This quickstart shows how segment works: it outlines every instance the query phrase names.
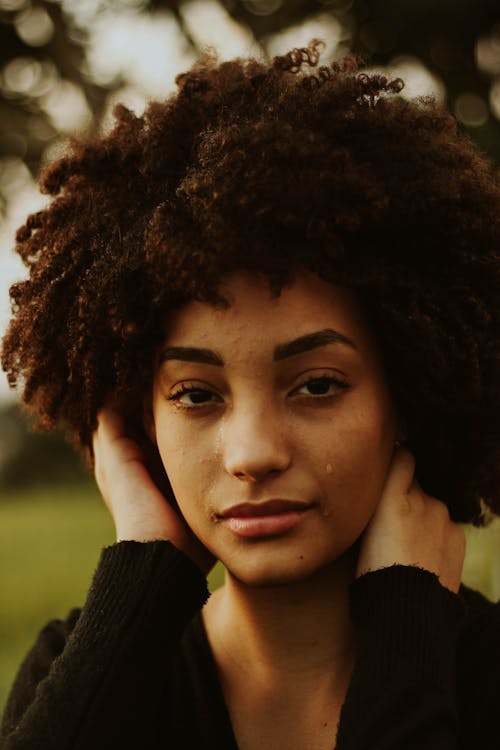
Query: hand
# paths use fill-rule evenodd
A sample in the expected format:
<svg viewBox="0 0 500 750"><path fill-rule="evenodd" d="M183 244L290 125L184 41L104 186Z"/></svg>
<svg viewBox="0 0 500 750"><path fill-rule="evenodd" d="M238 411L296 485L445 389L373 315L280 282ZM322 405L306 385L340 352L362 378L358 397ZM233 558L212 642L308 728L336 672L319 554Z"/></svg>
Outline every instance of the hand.
<svg viewBox="0 0 500 750"><path fill-rule="evenodd" d="M145 465L145 455L139 444L127 434L124 416L112 408L105 408L98 414L98 427L93 437L96 481L106 504L114 520L118 541L129 540L143 541L168 540L192 559L206 575L213 566L215 561L213 556L194 535L184 520L168 501L153 481Z"/></svg>
<svg viewBox="0 0 500 750"><path fill-rule="evenodd" d="M379 504L361 539L356 575L358 577L367 572L397 564L418 566L437 575L441 584L456 594L459 589L466 547L465 534L461 527L450 520L448 509L444 503L424 493L414 477L415 461L411 453L403 449L397 449L393 458Z"/></svg>

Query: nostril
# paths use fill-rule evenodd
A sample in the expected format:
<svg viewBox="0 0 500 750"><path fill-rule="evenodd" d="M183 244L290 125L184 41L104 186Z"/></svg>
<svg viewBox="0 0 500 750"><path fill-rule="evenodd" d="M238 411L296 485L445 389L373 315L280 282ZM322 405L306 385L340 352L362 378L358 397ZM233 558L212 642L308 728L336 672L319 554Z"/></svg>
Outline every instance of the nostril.
<svg viewBox="0 0 500 750"><path fill-rule="evenodd" d="M251 482L260 481L262 478L281 473L289 467L292 459L291 445L287 436L283 435L282 430L272 429L264 430L262 418L258 414L253 416L252 420L247 419L238 421L234 416L231 423L232 431L226 428L224 438L222 458L226 473L243 481Z"/></svg>
<svg viewBox="0 0 500 750"><path fill-rule="evenodd" d="M258 467L241 470L230 471L229 473L239 480L251 483L255 483L271 476L277 475L281 474L286 467L282 468L279 468L263 466L264 467Z"/></svg>
<svg viewBox="0 0 500 750"><path fill-rule="evenodd" d="M239 472L234 472L234 476L239 479L244 481L253 482L257 481L257 479L253 476L252 475L242 471L237 471Z"/></svg>

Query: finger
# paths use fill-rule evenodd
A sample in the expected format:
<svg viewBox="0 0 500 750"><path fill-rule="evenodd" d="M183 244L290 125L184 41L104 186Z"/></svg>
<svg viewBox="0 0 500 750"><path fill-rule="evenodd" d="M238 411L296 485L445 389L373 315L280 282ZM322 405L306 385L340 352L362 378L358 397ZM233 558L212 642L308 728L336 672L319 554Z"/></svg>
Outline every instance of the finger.
<svg viewBox="0 0 500 750"><path fill-rule="evenodd" d="M112 448L123 437L124 427L124 421L120 414L107 407L98 412L98 426L92 437L92 442L94 461L94 470L99 483L104 486L106 482L105 477L105 466L112 465L116 458L116 452Z"/></svg>
<svg viewBox="0 0 500 750"><path fill-rule="evenodd" d="M123 415L111 407L104 407L98 414L98 427L94 434L93 439L94 441L101 436L110 441L113 441L123 436L125 431L125 421Z"/></svg>
<svg viewBox="0 0 500 750"><path fill-rule="evenodd" d="M99 448L99 452L121 460L132 452L134 458L139 453L142 459L143 447L140 440L143 435L138 434L134 424L130 424L129 417L122 411L108 404L97 413L97 428L93 434L93 444Z"/></svg>

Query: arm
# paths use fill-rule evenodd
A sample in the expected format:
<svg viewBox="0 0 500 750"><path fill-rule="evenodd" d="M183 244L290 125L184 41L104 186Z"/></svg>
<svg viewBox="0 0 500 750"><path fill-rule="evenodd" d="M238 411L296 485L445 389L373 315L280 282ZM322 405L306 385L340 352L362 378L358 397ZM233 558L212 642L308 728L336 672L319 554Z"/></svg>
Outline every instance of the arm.
<svg viewBox="0 0 500 750"><path fill-rule="evenodd" d="M34 699L38 684L46 677L55 658L63 651L65 644L77 621L81 610L75 607L70 612L65 620L56 619L51 621L40 631L34 644L26 656L18 670L5 707L0 728L0 739L5 738L16 726L27 708Z"/></svg>
<svg viewBox="0 0 500 750"><path fill-rule="evenodd" d="M126 541L104 549L83 610L62 651L53 661L47 674L38 685L33 699L21 716L15 716L12 710L6 718L2 749L7 750L56 750L110 747L147 747L147 731L172 661L175 657L182 632L187 623L208 597L204 576L188 558L166 541L143 543ZM21 673L29 683L44 654L32 652ZM18 680L8 703L16 705L16 694L23 691L23 684ZM43 638L39 648L47 646Z"/></svg>
<svg viewBox="0 0 500 750"><path fill-rule="evenodd" d="M465 552L465 537L461 528L450 520L446 505L422 492L414 477L415 463L410 453L400 450L395 453L380 502L361 540L356 579L350 588L351 614L356 637L356 655L355 666L339 724L338 750L452 750L458 747L458 722L456 700L456 667L458 638L465 611L458 593Z"/></svg>
<svg viewBox="0 0 500 750"><path fill-rule="evenodd" d="M3 750L78 750L105 747L148 747L148 733L161 691L165 689L173 660L176 656L183 629L208 596L205 577L214 560L197 540L151 480L145 468L141 448L127 435L123 418L115 412L107 410L101 413L94 443L97 480L105 501L113 516L119 543L104 550L83 610L67 640L61 639L51 664L47 654L31 653L21 671L9 703L10 708L4 725ZM41 680L35 690L37 670ZM46 667L40 670L40 658ZM20 683L25 674L26 684Z"/></svg>
<svg viewBox="0 0 500 750"><path fill-rule="evenodd" d="M420 568L397 565L365 574L356 580L350 587L351 613L356 635L356 661L339 726L337 750L455 750L458 746L459 727L456 700L456 655L459 632L465 613L465 607L459 597L442 586L435 575Z"/></svg>

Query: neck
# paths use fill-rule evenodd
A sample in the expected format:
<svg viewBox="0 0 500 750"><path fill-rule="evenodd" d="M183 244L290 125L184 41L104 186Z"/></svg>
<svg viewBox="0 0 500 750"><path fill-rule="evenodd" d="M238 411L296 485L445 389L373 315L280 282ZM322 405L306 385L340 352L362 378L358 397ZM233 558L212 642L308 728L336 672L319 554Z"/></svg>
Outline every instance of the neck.
<svg viewBox="0 0 500 750"><path fill-rule="evenodd" d="M353 632L349 616L348 586L354 577L353 555L346 554L331 566L306 579L280 586L264 587L253 587L246 585L228 573L225 586L211 598L204 615L207 632L220 669L249 674L254 679L260 675L263 684L277 687L286 683L292 675L314 682L323 678L330 683L344 684L352 668L354 648Z"/></svg>

